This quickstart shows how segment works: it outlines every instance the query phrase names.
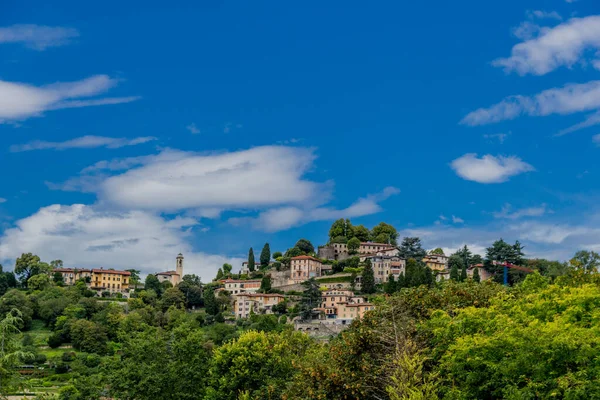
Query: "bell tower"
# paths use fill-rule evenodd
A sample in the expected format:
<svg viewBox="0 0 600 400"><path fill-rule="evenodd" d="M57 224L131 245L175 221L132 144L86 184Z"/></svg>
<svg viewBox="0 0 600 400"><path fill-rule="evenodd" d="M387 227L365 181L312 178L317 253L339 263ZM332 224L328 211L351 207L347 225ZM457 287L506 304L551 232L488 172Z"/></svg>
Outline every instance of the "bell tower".
<svg viewBox="0 0 600 400"><path fill-rule="evenodd" d="M184 258L182 254L180 252L176 258L176 271L178 275L179 273L179 278L180 280L183 276L183 264Z"/></svg>

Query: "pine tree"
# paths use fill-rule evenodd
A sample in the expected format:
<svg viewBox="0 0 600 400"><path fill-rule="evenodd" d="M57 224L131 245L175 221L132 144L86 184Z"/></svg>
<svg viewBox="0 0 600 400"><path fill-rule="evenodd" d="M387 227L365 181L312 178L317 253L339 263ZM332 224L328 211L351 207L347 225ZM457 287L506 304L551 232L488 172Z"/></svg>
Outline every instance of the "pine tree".
<svg viewBox="0 0 600 400"><path fill-rule="evenodd" d="M432 270L428 267L426 267L424 268L425 274L425 281L424 283L428 286L433 286L433 285L435 281Z"/></svg>
<svg viewBox="0 0 600 400"><path fill-rule="evenodd" d="M369 294L374 293L376 289L375 286L374 273L370 259L366 259L365 266L363 270L362 277L362 292Z"/></svg>
<svg viewBox="0 0 600 400"><path fill-rule="evenodd" d="M262 278L261 283L261 285L259 291L259 292L264 293L269 293L272 287L271 286L271 279L270 275L266 275Z"/></svg>
<svg viewBox="0 0 600 400"><path fill-rule="evenodd" d="M260 263L262 268L264 268L268 266L271 258L270 248L269 243L265 243L260 255Z"/></svg>
<svg viewBox="0 0 600 400"><path fill-rule="evenodd" d="M405 287L405 276L403 272L401 273L400 274L398 280L396 283L396 290L399 291L404 287Z"/></svg>
<svg viewBox="0 0 600 400"><path fill-rule="evenodd" d="M396 282L393 274L390 274L384 288L385 293L390 294L391 294L397 291Z"/></svg>
<svg viewBox="0 0 600 400"><path fill-rule="evenodd" d="M222 270L220 267L219 269L216 276L216 280L220 280L222 279L224 275Z"/></svg>
<svg viewBox="0 0 600 400"><path fill-rule="evenodd" d="M255 261L254 254L252 246L249 251L248 260L248 268L250 272L251 272L255 271Z"/></svg>
<svg viewBox="0 0 600 400"><path fill-rule="evenodd" d="M477 267L475 267L473 272L473 276L472 277L473 281L479 283L481 280L479 272L479 268Z"/></svg>
<svg viewBox="0 0 600 400"><path fill-rule="evenodd" d="M455 281L459 281L460 278L459 273L458 267L455 265L453 265L450 271L450 279Z"/></svg>
<svg viewBox="0 0 600 400"><path fill-rule="evenodd" d="M462 282L466 281L468 277L467 272L466 266L464 264L461 270L460 277L460 281Z"/></svg>

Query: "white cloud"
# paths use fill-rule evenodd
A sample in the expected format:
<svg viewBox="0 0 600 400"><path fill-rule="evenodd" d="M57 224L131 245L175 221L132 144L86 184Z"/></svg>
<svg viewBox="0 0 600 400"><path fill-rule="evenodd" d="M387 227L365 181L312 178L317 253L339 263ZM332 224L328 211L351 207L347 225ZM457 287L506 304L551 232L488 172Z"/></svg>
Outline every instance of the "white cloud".
<svg viewBox="0 0 600 400"><path fill-rule="evenodd" d="M259 214L258 217L242 217L230 218L229 222L234 225L250 224L253 228L269 232L274 232L315 221L326 221L344 218L353 218L377 213L383 210L379 203L400 192L397 188L391 187L387 187L380 193L359 199L348 207L344 209L337 209L326 207L307 208L303 209L298 207L282 207L269 209Z"/></svg>
<svg viewBox="0 0 600 400"><path fill-rule="evenodd" d="M173 268L176 255L181 251L185 257L185 273L196 273L206 281L212 278L223 263L228 262L236 266L243 260L196 252L189 242L191 230L199 224L195 219L179 217L169 220L152 213L142 211L110 212L102 211L92 206L77 204L68 206L55 204L41 209L34 214L16 222L15 227L6 230L0 238L0 261L13 261L24 252L33 252L45 260L62 259L66 266L115 268L120 269L136 268L145 273L156 272Z"/></svg>
<svg viewBox="0 0 600 400"><path fill-rule="evenodd" d="M99 95L106 92L117 85L118 81L105 75L98 75L78 81L58 83L37 87L22 83L0 81L0 123L10 121L17 121L40 115L45 111L69 108L74 108L112 104L127 103L136 100L140 97L126 97L91 99L81 99Z"/></svg>
<svg viewBox="0 0 600 400"><path fill-rule="evenodd" d="M502 145L508 136L508 134L503 133L499 133L497 134L484 134L483 137L491 141L493 140L497 140Z"/></svg>
<svg viewBox="0 0 600 400"><path fill-rule="evenodd" d="M506 98L500 102L488 108L481 108L470 113L460 122L472 126L494 123L506 120L512 120L522 115L539 116L545 116L553 114L568 114L592 110L600 108L600 81L591 81L583 84L568 84L562 87L549 89L532 96L513 95Z"/></svg>
<svg viewBox="0 0 600 400"><path fill-rule="evenodd" d="M447 217L443 216L445 215L440 215L439 218L442 222L443 221L447 220Z"/></svg>
<svg viewBox="0 0 600 400"><path fill-rule="evenodd" d="M462 218L452 215L452 222L455 224L460 224L464 223L464 220Z"/></svg>
<svg viewBox="0 0 600 400"><path fill-rule="evenodd" d="M304 204L325 201L330 195L330 185L311 181L302 177L313 167L315 155L312 149L277 146L266 146L239 151L201 154L167 149L154 156L138 157L97 164L85 172L98 173L100 168L116 169L120 167L127 169L125 173L102 178L97 187L89 189L96 192L102 201L127 209L144 209L168 211L203 208L233 209L270 207L288 204ZM70 182L74 187L78 180L85 183L95 175L85 175Z"/></svg>
<svg viewBox="0 0 600 400"><path fill-rule="evenodd" d="M507 181L511 177L525 172L534 171L534 167L515 156L506 157L500 156L485 155L480 158L472 152L452 161L451 166L455 173L464 179L481 183L499 183Z"/></svg>
<svg viewBox="0 0 600 400"><path fill-rule="evenodd" d="M28 47L35 50L42 51L50 47L55 47L67 44L73 39L79 36L78 30L71 28L43 26L31 24L22 24L20 25L14 25L7 27L0 28L0 43L23 43Z"/></svg>
<svg viewBox="0 0 600 400"><path fill-rule="evenodd" d="M530 21L523 21L516 27L511 30L512 35L519 39L524 40L529 40L539 35L547 29L540 26Z"/></svg>
<svg viewBox="0 0 600 400"><path fill-rule="evenodd" d="M0 204L3 203L7 202L7 199L3 198L0 197Z"/></svg>
<svg viewBox="0 0 600 400"><path fill-rule="evenodd" d="M186 128L190 133L194 134L198 134L201 132L199 128L197 127L195 123L190 123Z"/></svg>
<svg viewBox="0 0 600 400"><path fill-rule="evenodd" d="M547 12L549 11L537 10L531 10L533 11L528 11L527 14L530 19L551 19L558 20L558 21L562 20L562 16L557 12L555 11Z"/></svg>
<svg viewBox="0 0 600 400"><path fill-rule="evenodd" d="M553 28L543 30L537 37L529 39L514 46L510 57L493 60L493 65L504 68L508 72L516 71L520 75L528 74L543 75L561 66L571 67L582 60L586 50L600 50L600 16L590 16L583 18L574 18Z"/></svg>
<svg viewBox="0 0 600 400"><path fill-rule="evenodd" d="M112 149L141 144L158 139L154 137L139 137L131 139L123 138L116 138L87 135L62 142L34 141L24 144L10 146L10 152L19 152L50 149L57 150L63 150L77 148L91 148L104 147Z"/></svg>
<svg viewBox="0 0 600 400"><path fill-rule="evenodd" d="M502 207L501 211L491 213L495 218L504 219L517 219L525 217L539 217L544 215L550 212L547 208L546 204L543 204L537 207L533 207L525 208L513 211L511 205L507 203Z"/></svg>
<svg viewBox="0 0 600 400"><path fill-rule="evenodd" d="M592 137L593 144L594 143L598 145L600 145L600 134L597 134Z"/></svg>
<svg viewBox="0 0 600 400"><path fill-rule="evenodd" d="M585 120L579 123L567 128L562 130L554 136L561 136L584 129L590 127L600 124L600 111L592 114L587 115Z"/></svg>

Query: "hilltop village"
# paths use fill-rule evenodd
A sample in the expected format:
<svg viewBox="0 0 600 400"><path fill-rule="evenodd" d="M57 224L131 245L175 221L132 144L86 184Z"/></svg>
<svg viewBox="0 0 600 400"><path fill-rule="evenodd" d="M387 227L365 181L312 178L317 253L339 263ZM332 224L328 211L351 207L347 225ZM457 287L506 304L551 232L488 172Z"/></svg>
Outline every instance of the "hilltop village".
<svg viewBox="0 0 600 400"><path fill-rule="evenodd" d="M398 242L398 233L394 227L383 222L371 229L359 225L354 227L349 220L341 219L332 224L327 243L316 248L307 239L301 239L285 252L271 252L269 244L265 244L257 258L253 248L249 250L248 259L240 265L236 274L232 265L224 264L211 282L200 283L200 278L194 275L185 275L183 254L176 255L175 269L148 275L143 284L139 279L139 271L133 270L58 268L51 270L57 280L71 286L81 281L99 297L133 298L139 290L154 290L159 296L172 288L180 289L178 293L185 294L186 304L192 310L204 308L208 314L220 320L233 322L237 319L245 319L258 314L272 314L289 317L286 321L294 324L295 329L308 332L312 335L327 337L337 333L377 306L370 300L379 293L391 294L405 287L415 287L423 284L428 285L445 280L473 280L477 282L490 279L497 275L500 260L493 260L486 269L482 256L472 254L466 246L447 256L441 248L425 251L419 238L407 237ZM510 264L513 272L528 273L530 269ZM510 249L515 247L501 242Z"/></svg>

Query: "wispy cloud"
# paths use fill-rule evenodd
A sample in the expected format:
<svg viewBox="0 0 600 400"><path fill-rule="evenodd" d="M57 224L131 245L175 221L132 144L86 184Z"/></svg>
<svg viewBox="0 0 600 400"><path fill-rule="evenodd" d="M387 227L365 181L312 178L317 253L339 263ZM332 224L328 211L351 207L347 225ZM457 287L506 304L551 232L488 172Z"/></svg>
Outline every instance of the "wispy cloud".
<svg viewBox="0 0 600 400"><path fill-rule="evenodd" d="M30 48L35 50L42 51L48 48L60 46L68 44L71 40L79 36L79 32L75 29L71 28L43 26L31 24L23 24L19 25L15 25L0 28L0 43L21 43Z"/></svg>
<svg viewBox="0 0 600 400"><path fill-rule="evenodd" d="M600 81L592 81L582 84L568 84L562 87L549 89L532 96L513 95L506 98L500 102L488 108L481 108L470 113L464 117L461 123L472 126L482 125L499 122L505 120L512 120L522 115L539 116L545 116L553 114L568 114L592 110L600 108Z"/></svg>
<svg viewBox="0 0 600 400"><path fill-rule="evenodd" d="M507 72L516 72L521 75L531 74L544 75L562 66L571 67L577 63L582 61L586 50L600 51L600 16L590 16L583 18L574 18L555 27L542 30L538 36L527 40L514 46L510 57L493 60L493 66L502 67Z"/></svg>
<svg viewBox="0 0 600 400"><path fill-rule="evenodd" d="M506 181L511 177L523 173L535 170L534 167L515 156L506 157L500 156L484 155L479 159L475 153L470 153L452 161L451 166L458 176L466 180L474 181L480 183L501 183Z"/></svg>
<svg viewBox="0 0 600 400"><path fill-rule="evenodd" d="M452 222L455 224L460 224L464 223L464 220L462 218L452 215Z"/></svg>
<svg viewBox="0 0 600 400"><path fill-rule="evenodd" d="M499 133L497 134L484 134L483 137L491 141L497 141L501 144L503 144L505 140L508 136L508 134L503 133Z"/></svg>
<svg viewBox="0 0 600 400"><path fill-rule="evenodd" d="M533 207L525 208L517 210L513 210L511 205L507 203L502 207L501 211L491 213L495 218L502 219L519 219L525 217L539 217L551 212L547 208L546 204L543 204L537 207Z"/></svg>
<svg viewBox="0 0 600 400"><path fill-rule="evenodd" d="M2 198L0 196L0 204L5 203L7 200L8 199Z"/></svg>
<svg viewBox="0 0 600 400"><path fill-rule="evenodd" d="M199 128L197 127L195 123L190 123L186 128L190 133L194 134L198 134L201 132Z"/></svg>
<svg viewBox="0 0 600 400"><path fill-rule="evenodd" d="M125 138L116 138L97 136L84 136L61 142L34 141L24 144L10 146L10 152L20 152L36 150L44 150L49 149L58 150L91 148L104 147L112 149L141 144L156 140L156 137L139 137L131 139Z"/></svg>
<svg viewBox="0 0 600 400"><path fill-rule="evenodd" d="M91 99L86 98L96 96L106 92L117 85L118 81L105 75L97 75L80 81L56 83L38 87L22 83L0 81L0 123L10 121L17 121L41 115L44 111L111 104L127 103L139 99L139 97L126 97Z"/></svg>
<svg viewBox="0 0 600 400"><path fill-rule="evenodd" d="M563 19L561 15L558 12L554 11L534 10L530 10L526 13L529 19L552 19L560 21Z"/></svg>
<svg viewBox="0 0 600 400"><path fill-rule="evenodd" d="M589 127L595 126L600 124L600 111L592 114L587 115L585 120L579 123L567 128L562 130L554 136L562 136L566 134L572 133Z"/></svg>
<svg viewBox="0 0 600 400"><path fill-rule="evenodd" d="M592 137L593 144L594 143L600 146L600 134L597 134Z"/></svg>

